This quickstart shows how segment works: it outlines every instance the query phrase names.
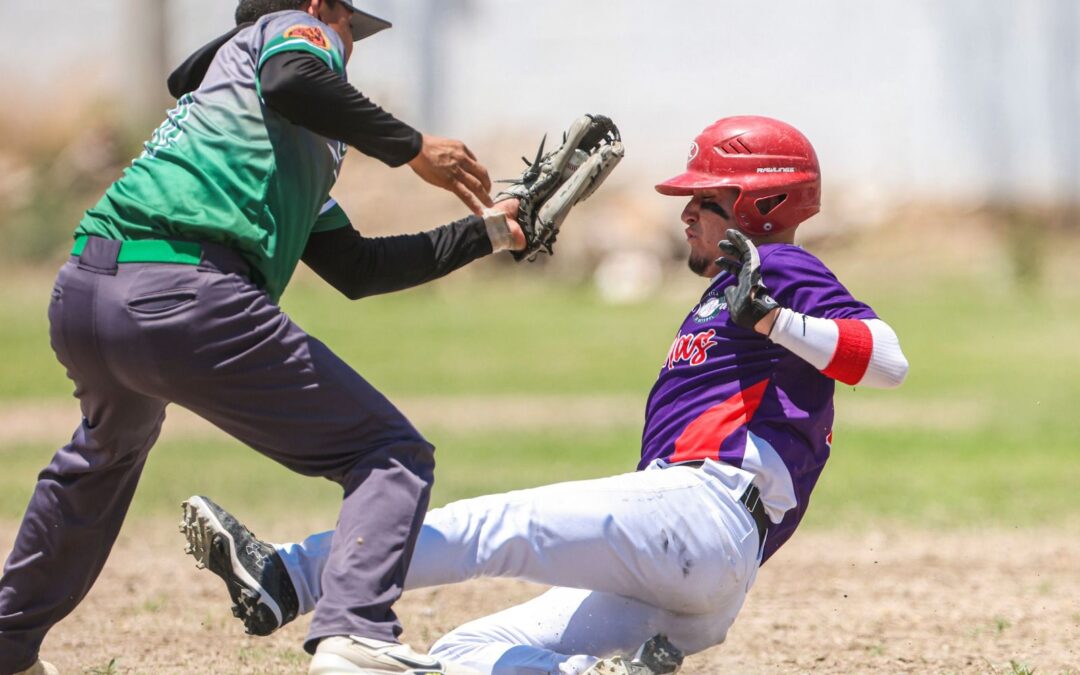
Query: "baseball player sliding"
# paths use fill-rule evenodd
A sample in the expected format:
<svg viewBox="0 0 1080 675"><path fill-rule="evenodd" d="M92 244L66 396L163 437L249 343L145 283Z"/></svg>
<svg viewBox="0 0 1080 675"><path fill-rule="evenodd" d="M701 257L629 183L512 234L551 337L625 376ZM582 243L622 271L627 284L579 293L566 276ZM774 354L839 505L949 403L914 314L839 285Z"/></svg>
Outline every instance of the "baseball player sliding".
<svg viewBox="0 0 1080 675"><path fill-rule="evenodd" d="M602 479L558 484L456 502L427 513L406 579L406 588L418 588L487 576L517 577L555 587L533 600L459 627L435 642L431 656L485 673L522 674L658 675L677 671L682 656L722 643L762 565L790 538L806 511L810 495L831 451L834 383L893 388L904 380L908 367L894 332L869 306L855 299L819 259L794 244L796 227L819 211L820 177L815 150L799 130L772 118L727 117L706 128L692 143L686 171L656 186L662 194L689 198L683 210L691 270L710 282L679 328L648 399L638 471ZM302 542L274 545L259 541L227 512L203 496L185 502L184 530L195 558L225 580L232 595L250 599L233 608L251 634L266 634L299 615L336 602L343 570L334 566L334 533L315 534ZM401 673L392 657L361 671L317 654L310 672Z"/></svg>
<svg viewBox="0 0 1080 675"><path fill-rule="evenodd" d="M79 223L71 257L60 271L49 308L51 346L74 382L84 418L70 441L41 473L0 582L0 674L57 672L37 656L46 633L84 598L106 561L170 402L185 406L261 453L301 474L329 478L343 487L344 501L336 532L323 543L321 594L305 647L360 671L390 654L400 664L443 666L397 642L401 627L393 611L427 506L434 464L432 447L394 406L343 361L289 319L276 304L300 259L351 299L428 282L495 250L511 249L521 258L549 250L568 209L591 192L622 156L616 130L605 117L583 117L574 124L561 151L543 157L494 205L487 172L460 141L422 135L372 103L345 80L353 43L390 25L342 0L244 0L237 15L241 25L193 54L168 81L179 102L131 166ZM392 166L408 164L423 180L456 193L476 215L425 233L376 239L362 237L330 195L348 144Z"/></svg>

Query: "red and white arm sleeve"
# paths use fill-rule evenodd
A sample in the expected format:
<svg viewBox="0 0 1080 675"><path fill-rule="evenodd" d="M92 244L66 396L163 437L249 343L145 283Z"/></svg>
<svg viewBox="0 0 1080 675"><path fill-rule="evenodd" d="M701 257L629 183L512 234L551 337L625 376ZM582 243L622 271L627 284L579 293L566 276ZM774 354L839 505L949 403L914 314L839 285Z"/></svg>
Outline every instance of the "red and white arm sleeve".
<svg viewBox="0 0 1080 675"><path fill-rule="evenodd" d="M907 375L908 363L901 350L897 336L890 326L880 319L824 319L811 317L783 307L780 312L769 336L771 341L784 347L809 363L829 377L850 385L860 385L881 388L899 387Z"/></svg>

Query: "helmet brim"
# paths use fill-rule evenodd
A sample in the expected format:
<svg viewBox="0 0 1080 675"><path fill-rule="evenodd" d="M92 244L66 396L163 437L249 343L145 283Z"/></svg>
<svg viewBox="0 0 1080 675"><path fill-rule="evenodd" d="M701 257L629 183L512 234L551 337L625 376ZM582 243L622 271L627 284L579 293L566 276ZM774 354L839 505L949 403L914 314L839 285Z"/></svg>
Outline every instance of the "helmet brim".
<svg viewBox="0 0 1080 675"><path fill-rule="evenodd" d="M729 186L731 184L713 175L694 171L687 171L655 186L656 192L668 196L692 196L696 190Z"/></svg>

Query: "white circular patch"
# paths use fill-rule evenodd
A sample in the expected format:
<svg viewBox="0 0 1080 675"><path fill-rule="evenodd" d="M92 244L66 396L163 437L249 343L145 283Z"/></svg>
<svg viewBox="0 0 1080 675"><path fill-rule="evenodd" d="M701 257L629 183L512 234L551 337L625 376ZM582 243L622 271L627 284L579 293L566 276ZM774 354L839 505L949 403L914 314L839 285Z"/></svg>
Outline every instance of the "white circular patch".
<svg viewBox="0 0 1080 675"><path fill-rule="evenodd" d="M721 303L720 299L716 297L710 297L699 309L696 315L700 318L707 319L717 313Z"/></svg>
<svg viewBox="0 0 1080 675"><path fill-rule="evenodd" d="M772 223L767 222L763 224L763 229L766 231L771 231L774 227Z"/></svg>

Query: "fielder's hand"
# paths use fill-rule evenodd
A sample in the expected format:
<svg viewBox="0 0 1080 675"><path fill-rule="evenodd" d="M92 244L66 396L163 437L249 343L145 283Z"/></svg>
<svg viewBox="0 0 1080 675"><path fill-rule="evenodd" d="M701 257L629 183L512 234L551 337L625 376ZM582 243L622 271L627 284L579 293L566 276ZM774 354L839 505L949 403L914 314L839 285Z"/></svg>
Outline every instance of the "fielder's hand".
<svg viewBox="0 0 1080 675"><path fill-rule="evenodd" d="M717 258L716 264L737 276L737 285L726 288L725 293L729 313L733 321L741 327L767 335L775 318L775 314L770 317L770 313L779 310L779 304L768 295L768 290L761 279L760 258L756 246L742 233L734 229L728 229L726 233L727 239L718 244L725 257Z"/></svg>
<svg viewBox="0 0 1080 675"><path fill-rule="evenodd" d="M524 251L528 243L525 233L516 219L519 211L519 199L503 199L495 203L493 207L485 210L485 216L491 213L504 215L509 237L509 251L514 252Z"/></svg>
<svg viewBox="0 0 1080 675"><path fill-rule="evenodd" d="M420 153L408 163L415 173L428 183L452 192L476 215L481 215L484 207L493 205L490 195L492 184L486 168L478 162L474 154L459 140L424 135Z"/></svg>

